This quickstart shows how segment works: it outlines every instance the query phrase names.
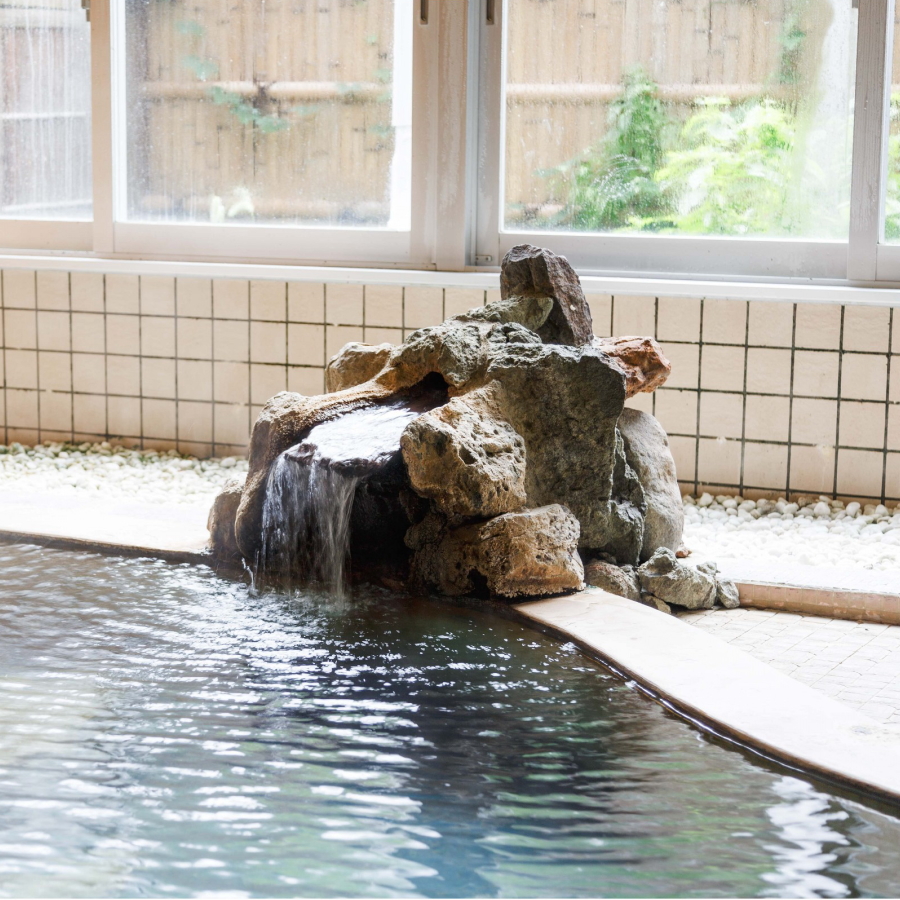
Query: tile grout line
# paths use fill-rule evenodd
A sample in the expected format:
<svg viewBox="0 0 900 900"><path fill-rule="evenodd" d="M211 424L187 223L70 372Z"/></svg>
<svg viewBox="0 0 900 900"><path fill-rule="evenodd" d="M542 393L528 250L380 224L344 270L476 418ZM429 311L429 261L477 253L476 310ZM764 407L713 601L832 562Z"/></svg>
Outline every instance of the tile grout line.
<svg viewBox="0 0 900 900"><path fill-rule="evenodd" d="M893 350L893 331L894 309L890 307L888 321L888 347L886 357L885 407L884 442L881 492L883 505L887 496L887 473L889 438L890 420L890 395L891 373L891 362Z"/></svg>
<svg viewBox="0 0 900 900"><path fill-rule="evenodd" d="M700 313L697 345L698 349L697 362L697 390L698 398L696 414L696 422L694 439L695 445L694 475L695 495L699 493L700 477L699 463L701 406L702 400L702 379L701 375L702 369L703 332L705 309L705 301L701 297L700 304Z"/></svg>
<svg viewBox="0 0 900 900"><path fill-rule="evenodd" d="M744 329L745 333L744 350L743 377L742 402L741 446L740 451L740 472L739 474L740 490L743 494L745 477L744 473L745 467L746 437L747 393L748 368L749 322L749 304L745 305L745 318Z"/></svg>
<svg viewBox="0 0 900 900"><path fill-rule="evenodd" d="M840 420L842 393L843 360L844 346L844 330L845 306L840 307L840 323L838 357L838 374L835 430L834 453L834 471L832 497L836 497L838 492L838 482L840 438Z"/></svg>
<svg viewBox="0 0 900 900"><path fill-rule="evenodd" d="M797 313L797 304L792 304L792 331L790 357L790 381L788 387L788 408L789 412L788 425L785 491L785 498L790 499L792 457L793 441L793 418L796 348Z"/></svg>
<svg viewBox="0 0 900 900"><path fill-rule="evenodd" d="M72 272L66 272L66 291L68 311L69 331L69 338L68 342L69 354L69 402L71 429L71 439L74 444L75 428L74 403L74 368L73 333L73 321L72 298L71 282Z"/></svg>

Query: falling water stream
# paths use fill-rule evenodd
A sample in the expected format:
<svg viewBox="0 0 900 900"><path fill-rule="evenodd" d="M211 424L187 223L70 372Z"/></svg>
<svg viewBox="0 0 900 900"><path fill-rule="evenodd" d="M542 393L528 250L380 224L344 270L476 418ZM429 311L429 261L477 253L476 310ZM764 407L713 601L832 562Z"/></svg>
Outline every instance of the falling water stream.
<svg viewBox="0 0 900 900"><path fill-rule="evenodd" d="M277 570L305 584L316 584L339 596L344 593L350 550L350 519L357 486L390 462L399 452L400 437L407 424L424 410L405 399L391 403L353 410L314 427L304 440L281 454L269 473L262 519L263 540L257 575Z"/></svg>

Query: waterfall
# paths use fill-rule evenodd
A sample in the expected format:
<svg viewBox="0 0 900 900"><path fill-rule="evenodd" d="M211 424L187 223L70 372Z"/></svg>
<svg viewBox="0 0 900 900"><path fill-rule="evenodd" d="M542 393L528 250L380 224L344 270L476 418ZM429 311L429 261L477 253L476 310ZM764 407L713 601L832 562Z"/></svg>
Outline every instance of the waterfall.
<svg viewBox="0 0 900 900"><path fill-rule="evenodd" d="M272 577L318 586L340 596L345 590L350 552L350 522L356 488L399 454L400 436L408 423L424 410L405 399L391 403L357 409L315 426L304 440L281 454L269 472L262 518L262 542L255 574L265 580Z"/></svg>

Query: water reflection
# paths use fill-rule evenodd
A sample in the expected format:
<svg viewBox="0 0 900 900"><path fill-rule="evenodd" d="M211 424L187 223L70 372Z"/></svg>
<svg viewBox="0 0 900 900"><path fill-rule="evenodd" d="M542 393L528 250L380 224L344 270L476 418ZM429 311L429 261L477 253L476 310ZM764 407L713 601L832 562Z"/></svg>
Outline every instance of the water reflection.
<svg viewBox="0 0 900 900"><path fill-rule="evenodd" d="M475 612L371 592L336 602L314 595L256 595L201 568L0 546L0 865L0 896L202 896L220 890L250 896L846 896L900 893L899 822L718 747L577 654L519 626Z"/></svg>

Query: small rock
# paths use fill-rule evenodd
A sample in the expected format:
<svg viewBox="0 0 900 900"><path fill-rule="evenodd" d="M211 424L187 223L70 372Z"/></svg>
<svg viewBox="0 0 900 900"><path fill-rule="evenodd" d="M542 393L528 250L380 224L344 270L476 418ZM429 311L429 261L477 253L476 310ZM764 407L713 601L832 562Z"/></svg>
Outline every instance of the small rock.
<svg viewBox="0 0 900 900"><path fill-rule="evenodd" d="M681 559L689 557L691 555L692 551L683 544L676 550L676 558Z"/></svg>
<svg viewBox="0 0 900 900"><path fill-rule="evenodd" d="M661 612L672 614L671 608L668 604L651 594L644 592L638 602L656 609Z"/></svg>
<svg viewBox="0 0 900 900"><path fill-rule="evenodd" d="M719 578L716 581L716 602L720 603L725 609L732 609L740 606L739 593L737 587L731 580Z"/></svg>
<svg viewBox="0 0 900 900"><path fill-rule="evenodd" d="M598 560L594 560L585 565L584 578L586 583L618 596L637 601L641 601L641 593L640 584L635 569L630 566L621 567Z"/></svg>
<svg viewBox="0 0 900 900"><path fill-rule="evenodd" d="M709 609L714 606L716 597L716 582L714 576L680 563L673 552L667 548L661 548L637 570L642 589L663 601L690 609Z"/></svg>

